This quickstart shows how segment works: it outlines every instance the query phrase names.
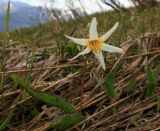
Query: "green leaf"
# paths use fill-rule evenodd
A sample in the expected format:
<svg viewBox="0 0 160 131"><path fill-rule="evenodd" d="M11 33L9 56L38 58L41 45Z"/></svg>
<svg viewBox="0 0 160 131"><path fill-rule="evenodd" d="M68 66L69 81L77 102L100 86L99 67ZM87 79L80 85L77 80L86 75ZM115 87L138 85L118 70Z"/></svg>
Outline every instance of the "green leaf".
<svg viewBox="0 0 160 131"><path fill-rule="evenodd" d="M46 93L39 92L29 87L30 83L30 82L27 78L23 77L21 77L16 75L13 77L16 77L16 81L14 82L18 83L23 86L28 93L32 96L39 100L52 106L55 106L60 108L64 111L68 113L75 113L77 112L75 107L70 104L66 99L60 96L54 94L50 95Z"/></svg>
<svg viewBox="0 0 160 131"><path fill-rule="evenodd" d="M148 82L147 84L147 88L146 86L144 93L145 98L152 96L157 86L158 85L153 84L155 83Z"/></svg>
<svg viewBox="0 0 160 131"><path fill-rule="evenodd" d="M159 74L158 69L152 70L151 69L149 65L147 65L147 85L145 89L144 90L144 94L145 98L152 96L157 86L158 80L158 76Z"/></svg>
<svg viewBox="0 0 160 131"><path fill-rule="evenodd" d="M128 90L132 92L134 92L134 91L136 88L137 81L138 80L134 79L130 81L128 85Z"/></svg>
<svg viewBox="0 0 160 131"><path fill-rule="evenodd" d="M25 87L25 90L32 96L39 100L52 106L55 106L60 108L67 113L75 113L77 112L75 107L70 104L66 99L61 96L56 95L54 94L50 95L45 93L39 92L29 87Z"/></svg>
<svg viewBox="0 0 160 131"><path fill-rule="evenodd" d="M115 82L115 75L113 73L109 73L106 78L105 81L105 88L110 99L116 96L117 94L117 93L114 86Z"/></svg>
<svg viewBox="0 0 160 131"><path fill-rule="evenodd" d="M85 119L85 116L78 114L72 114L68 115L69 114L55 118L52 122L51 127L54 129L64 131L69 128L77 124Z"/></svg>
<svg viewBox="0 0 160 131"><path fill-rule="evenodd" d="M157 84L158 80L159 72L157 68L156 69L152 71L153 83Z"/></svg>
<svg viewBox="0 0 160 131"><path fill-rule="evenodd" d="M152 75L151 68L148 64L147 67L147 80L151 82L153 81Z"/></svg>
<svg viewBox="0 0 160 131"><path fill-rule="evenodd" d="M11 79L12 79L14 83L13 84L13 90L17 90L19 84L18 80L19 82L19 76L17 79L17 75L13 75L15 74L11 75Z"/></svg>
<svg viewBox="0 0 160 131"><path fill-rule="evenodd" d="M13 90L16 90L18 87L18 85L28 86L30 83L31 82L27 79L23 77L21 77L15 74L13 74L12 76L11 74L11 79L12 79L14 83L13 86Z"/></svg>
<svg viewBox="0 0 160 131"><path fill-rule="evenodd" d="M13 116L13 115L15 108L12 108L12 109L9 113L7 117L2 123L0 126L0 131L4 130L10 122Z"/></svg>
<svg viewBox="0 0 160 131"><path fill-rule="evenodd" d="M159 72L157 68L152 71L150 66L148 64L147 66L147 80L152 83L155 83L156 84L158 80L158 78Z"/></svg>
<svg viewBox="0 0 160 131"><path fill-rule="evenodd" d="M67 51L69 55L73 56L77 54L78 50L78 49L75 43L71 42L69 43L68 43L66 47L66 51Z"/></svg>

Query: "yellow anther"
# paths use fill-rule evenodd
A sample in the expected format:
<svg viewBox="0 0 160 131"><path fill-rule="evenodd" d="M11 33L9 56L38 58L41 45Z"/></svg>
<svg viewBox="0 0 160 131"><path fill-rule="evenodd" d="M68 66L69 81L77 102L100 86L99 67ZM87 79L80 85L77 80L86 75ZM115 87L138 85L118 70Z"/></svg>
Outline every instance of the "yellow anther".
<svg viewBox="0 0 160 131"><path fill-rule="evenodd" d="M102 47L102 43L103 44L101 39L91 40L89 39L87 42L87 47L91 49L92 51L96 52L96 53L100 51Z"/></svg>

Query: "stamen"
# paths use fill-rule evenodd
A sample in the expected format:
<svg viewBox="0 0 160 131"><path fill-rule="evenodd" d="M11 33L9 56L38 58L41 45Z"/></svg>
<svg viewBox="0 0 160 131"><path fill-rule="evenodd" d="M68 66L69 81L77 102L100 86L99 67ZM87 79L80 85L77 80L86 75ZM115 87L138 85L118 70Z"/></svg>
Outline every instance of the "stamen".
<svg viewBox="0 0 160 131"><path fill-rule="evenodd" d="M94 40L88 40L87 43L87 47L89 47L91 49L93 50L91 51L98 52L101 50L102 44L103 44L101 39L98 39Z"/></svg>

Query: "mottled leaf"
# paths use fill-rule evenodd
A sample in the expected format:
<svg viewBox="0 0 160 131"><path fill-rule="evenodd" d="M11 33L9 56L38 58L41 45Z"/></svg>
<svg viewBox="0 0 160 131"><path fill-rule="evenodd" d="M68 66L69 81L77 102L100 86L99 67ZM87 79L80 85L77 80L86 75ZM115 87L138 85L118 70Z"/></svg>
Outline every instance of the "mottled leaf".
<svg viewBox="0 0 160 131"><path fill-rule="evenodd" d="M117 93L114 86L115 82L115 75L113 73L109 73L106 78L105 81L105 87L107 94L109 97L110 98L112 98L116 96L117 94Z"/></svg>
<svg viewBox="0 0 160 131"><path fill-rule="evenodd" d="M70 104L66 99L61 96L56 95L54 94L50 94L50 95L46 93L39 92L29 87L25 87L25 89L30 95L43 102L49 105L54 106L55 106L62 109L64 111L68 113L75 113L77 112L75 107Z"/></svg>
<svg viewBox="0 0 160 131"><path fill-rule="evenodd" d="M78 114L69 114L71 115L68 114L66 115L55 118L52 122L51 126L54 130L55 129L59 130L64 131L70 127L71 127L77 124L86 118L85 117L85 116Z"/></svg>

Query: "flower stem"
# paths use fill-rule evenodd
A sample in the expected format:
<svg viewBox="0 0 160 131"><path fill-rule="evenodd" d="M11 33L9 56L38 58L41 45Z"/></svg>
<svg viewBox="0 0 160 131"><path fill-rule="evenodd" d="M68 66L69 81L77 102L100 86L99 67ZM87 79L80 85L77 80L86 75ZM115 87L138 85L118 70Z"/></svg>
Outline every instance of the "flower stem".
<svg viewBox="0 0 160 131"><path fill-rule="evenodd" d="M80 103L80 113L83 108L83 98L84 88L85 84L84 86L85 76L86 68L87 62L86 64L87 60L84 56L84 60L85 62L83 68L83 72L82 76L83 74L82 79L82 83L81 90Z"/></svg>

